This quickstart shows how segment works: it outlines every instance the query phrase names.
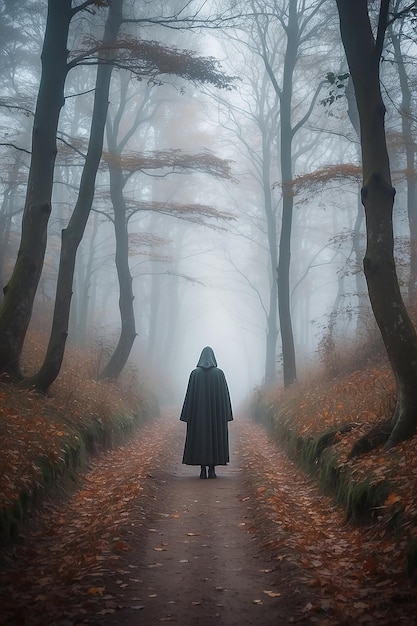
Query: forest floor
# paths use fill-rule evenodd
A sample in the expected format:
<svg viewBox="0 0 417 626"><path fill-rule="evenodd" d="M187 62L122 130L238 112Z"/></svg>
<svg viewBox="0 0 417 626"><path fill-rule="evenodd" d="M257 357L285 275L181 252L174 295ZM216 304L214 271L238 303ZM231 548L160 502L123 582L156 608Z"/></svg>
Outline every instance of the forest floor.
<svg viewBox="0 0 417 626"><path fill-rule="evenodd" d="M230 425L231 464L217 469L217 480L199 480L199 468L182 466L181 459L185 431L177 415L168 415L144 426L130 442L92 460L77 485L46 500L36 516L24 528L19 542L0 552L0 624L64 626L156 624L160 622L175 622L186 625L313 624L328 626L343 624L417 624L417 589L405 576L403 563L397 562L393 545L375 526L351 526L329 498L321 493L315 481L304 474L281 449L268 440L264 428L238 416Z"/></svg>

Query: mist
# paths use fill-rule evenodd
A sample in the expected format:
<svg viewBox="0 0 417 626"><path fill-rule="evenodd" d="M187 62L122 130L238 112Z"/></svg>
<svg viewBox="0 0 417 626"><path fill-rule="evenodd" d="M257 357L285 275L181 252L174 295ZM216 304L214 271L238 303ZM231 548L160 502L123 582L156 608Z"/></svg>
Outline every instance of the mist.
<svg viewBox="0 0 417 626"><path fill-rule="evenodd" d="M357 272L364 248L364 224L360 214L358 137L348 115L344 74L346 65L341 48L335 7L322 6L295 58L290 97L291 141L288 154L290 169L285 165L282 148L286 130L283 109L283 69L288 46L284 30L266 20L262 28L236 3L231 3L228 22L221 22L216 3L137 3L125 1L123 9L131 21L122 25L121 36L155 43L170 51L192 51L192 55L210 60L212 75L203 73L190 79L183 69L137 68L132 61L116 63L111 78L107 124L92 208L77 256L68 340L76 345L89 346L102 366L116 345L120 333L119 280L115 264L118 253L115 236L117 222L115 202L121 207L127 237L136 334L128 363L155 386L162 403L181 403L189 376L203 347L210 344L228 381L233 403L239 406L259 385L285 382L284 338L288 329L293 336L298 377L302 377L320 359L320 343L328 331L333 338L347 340L368 332L370 313L364 280ZM65 86L65 102L59 122L59 141L45 264L34 306L38 316L51 323L61 232L67 225L76 202L89 136L94 94L95 65L79 64L70 69ZM24 182L30 144L30 115L8 106L20 98L28 110L34 109L46 12L33 4L32 11L22 18L31 37L32 60L3 82L9 105L2 110L3 127L8 127L9 142L1 147L3 162L14 162L19 175L7 208L11 235L5 243L9 260L16 252L25 188ZM89 16L81 15L70 28L71 59L89 40L102 37L107 12L99 8ZM277 312L277 268L285 263L280 255L288 241L288 313ZM400 182L396 227L399 238L405 229ZM13 265L10 260L3 265L3 283L10 277ZM287 234L284 217L289 196L291 220ZM3 171L2 189L6 199L8 177ZM340 84L325 77L335 70ZM385 67L385 78L389 85L391 68Z"/></svg>

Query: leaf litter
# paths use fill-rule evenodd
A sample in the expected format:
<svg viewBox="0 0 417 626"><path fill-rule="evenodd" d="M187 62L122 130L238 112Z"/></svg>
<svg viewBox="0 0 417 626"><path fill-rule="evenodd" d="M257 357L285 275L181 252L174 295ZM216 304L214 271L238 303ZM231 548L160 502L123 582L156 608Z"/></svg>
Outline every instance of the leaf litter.
<svg viewBox="0 0 417 626"><path fill-rule="evenodd" d="M47 498L35 519L27 528L21 543L1 550L0 581L2 589L0 623L27 626L44 623L44 616L48 614L48 624L54 624L65 618L81 619L87 615L115 612L123 600L123 589L141 588L141 581L126 580L127 574L130 578L135 564L128 564L130 569L125 569L122 562L129 558L129 548L132 536L147 532L147 513L157 502L158 483L148 472L158 458L163 458L167 453L169 434L173 430L172 421L160 419L143 427L135 438L127 445L118 447L92 461L89 470L83 477L81 487L59 498Z"/></svg>
<svg viewBox="0 0 417 626"><path fill-rule="evenodd" d="M135 593L132 609L140 612L146 599L142 581L131 577L137 565L129 561L131 542L156 530L149 523L151 510L156 511L163 504L158 501L158 479L153 472L163 458L167 463L176 449L171 443L178 435L178 424L173 419L160 419L142 428L130 443L94 460L80 487L63 499L48 499L35 520L28 527L22 542L2 551L0 575L2 610L0 623L27 626L42 624L47 613L49 625L65 623L98 624L124 606L126 588ZM404 575L403 547L377 525L357 527L348 524L331 499L320 492L314 480L308 477L270 440L262 427L239 417L232 426L237 429L239 440L238 457L246 492L239 497L250 514L243 531L253 534L274 559L273 576L277 578L273 590L266 588L263 592L265 599L280 597L279 575L281 562L286 561L298 567L300 585L307 585L311 592L311 600L305 605L302 617L321 626L335 626L339 624L414 624L417 611L416 588ZM261 605L265 602L258 596L252 603ZM154 562L148 568L160 568L162 563Z"/></svg>
<svg viewBox="0 0 417 626"><path fill-rule="evenodd" d="M314 480L301 471L278 446L270 441L264 428L244 419L240 425L240 457L249 495L243 497L255 520L251 530L278 562L285 560L295 563L303 573L302 580L316 592L318 599L306 605L305 610L312 622L327 626L342 624L370 624L389 625L394 623L415 625L417 612L417 584L406 577L404 559L404 543L395 539L384 526L375 523L359 526L348 523L342 511L336 507L332 498L322 493Z"/></svg>

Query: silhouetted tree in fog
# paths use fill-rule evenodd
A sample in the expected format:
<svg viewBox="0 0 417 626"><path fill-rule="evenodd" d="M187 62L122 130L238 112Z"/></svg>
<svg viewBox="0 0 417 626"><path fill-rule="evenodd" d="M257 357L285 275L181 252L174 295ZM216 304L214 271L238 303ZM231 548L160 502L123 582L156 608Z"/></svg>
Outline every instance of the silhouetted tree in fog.
<svg viewBox="0 0 417 626"><path fill-rule="evenodd" d="M256 188L260 190L259 208L262 218L262 234L253 237L253 246L267 247L268 291L264 297L246 274L245 278L252 289L256 290L266 317L265 342L265 368L264 379L266 384L274 383L276 376L278 328L277 266L278 262L278 249L277 236L279 221L279 199L273 185L278 173L277 152L278 137L277 128L277 121L279 117L278 98L271 86L270 79L258 54L254 53L254 38L256 47L256 31L247 26L243 37L240 31L236 33L227 33L226 52L232 47L233 53L234 69L238 62L244 77L245 85L240 85L239 97L235 99L218 98L226 112L222 125L235 136L237 149L248 162L249 175L255 179ZM274 47L275 54L278 54L279 38ZM264 232L266 228L266 244ZM249 181L245 181L246 188Z"/></svg>
<svg viewBox="0 0 417 626"><path fill-rule="evenodd" d="M270 2L260 2L252 0L251 4L258 28L258 34L261 53L266 69L280 102L279 129L281 181L282 187L282 210L277 272L279 317L282 346L284 385L289 385L295 381L297 377L293 329L291 316L290 285L291 240L293 211L293 198L291 189L294 161L293 143L295 135L309 119L323 83L319 82L307 101L305 110L296 122L293 107L293 98L295 71L303 46L313 35L317 36L320 29L323 25L317 16L325 1L321 0L312 3L292 1L282 3L274 1ZM271 35L278 25L282 28L286 38L283 66L277 63L271 55L269 45Z"/></svg>

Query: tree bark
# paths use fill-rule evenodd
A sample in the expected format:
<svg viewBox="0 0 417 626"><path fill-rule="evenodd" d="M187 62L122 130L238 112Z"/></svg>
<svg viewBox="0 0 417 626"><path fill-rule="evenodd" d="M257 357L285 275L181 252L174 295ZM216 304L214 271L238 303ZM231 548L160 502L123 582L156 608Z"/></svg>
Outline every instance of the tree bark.
<svg viewBox="0 0 417 626"><path fill-rule="evenodd" d="M95 250L97 243L97 237L99 229L98 213L94 213L91 227L91 236L88 248L81 257L85 257L80 260L80 248L78 249L76 278L77 294L76 303L73 298L72 306L76 305L76 311L75 316L71 318L70 323L75 318L76 322L75 327L75 338L77 345L86 347L87 343L89 322L91 314L94 310L96 283L95 285L94 272Z"/></svg>
<svg viewBox="0 0 417 626"><path fill-rule="evenodd" d="M24 341L32 312L34 300L43 266L47 237L47 227L51 211L51 202L55 161L57 152L56 139L58 123L61 109L64 103L64 88L67 72L67 42L69 27L72 16L71 5L73 0L49 1L44 42L41 56L42 70L32 132L32 152L22 226L21 240L15 267L9 282L4 291L5 296L0 311L0 370L6 371L15 378L21 378L19 363Z"/></svg>
<svg viewBox="0 0 417 626"><path fill-rule="evenodd" d="M389 0L382 0L380 4L380 16L377 37L374 38L369 18L367 2L363 0L336 0L339 13L341 35L354 85L360 121L363 176L362 201L365 211L367 235L367 247L363 263L372 309L383 339L391 365L396 378L397 396L395 411L388 424L384 424L382 429L386 435L386 448L414 435L417 424L417 335L406 310L400 291L393 254L394 244L392 216L395 191L392 185L384 123L385 109L380 90L379 69L383 38L386 29ZM361 448L358 444L351 453L361 452Z"/></svg>
<svg viewBox="0 0 417 626"><path fill-rule="evenodd" d="M0 285L3 285L3 280L8 247L10 242L10 236L12 227L13 207L15 200L17 186L16 181L17 177L16 175L18 169L16 161L13 167L10 180L5 189L0 209ZM0 292L0 303L3 299L3 292Z"/></svg>

